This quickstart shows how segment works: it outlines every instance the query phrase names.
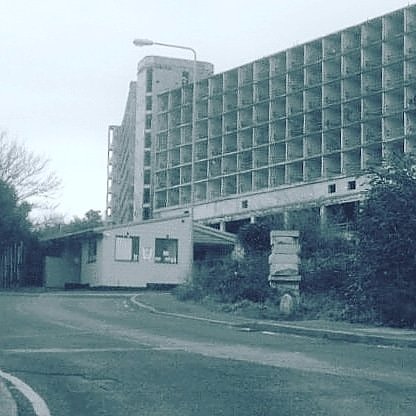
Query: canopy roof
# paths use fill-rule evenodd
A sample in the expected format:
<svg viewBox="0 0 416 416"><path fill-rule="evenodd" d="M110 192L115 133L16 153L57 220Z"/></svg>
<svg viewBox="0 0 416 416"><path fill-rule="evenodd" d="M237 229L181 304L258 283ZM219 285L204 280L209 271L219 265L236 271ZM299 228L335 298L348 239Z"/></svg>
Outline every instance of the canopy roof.
<svg viewBox="0 0 416 416"><path fill-rule="evenodd" d="M194 223L193 228L193 244L210 245L219 245L234 246L236 242L236 236L230 233L221 231L213 228L196 223Z"/></svg>

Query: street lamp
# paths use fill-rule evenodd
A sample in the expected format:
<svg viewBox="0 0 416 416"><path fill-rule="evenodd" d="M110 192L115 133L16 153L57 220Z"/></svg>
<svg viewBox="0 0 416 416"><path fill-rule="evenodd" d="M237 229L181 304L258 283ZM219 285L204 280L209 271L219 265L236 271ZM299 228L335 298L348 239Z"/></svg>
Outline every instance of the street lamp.
<svg viewBox="0 0 416 416"><path fill-rule="evenodd" d="M133 40L133 44L138 47L149 46L155 45L187 50L191 51L193 55L193 84L192 107L192 125L191 142L192 146L191 153L191 184L190 207L190 212L191 220L194 221L194 200L195 192L194 188L195 174L195 152L196 130L196 83L197 57L195 49L187 46L158 42L148 39L144 39L138 38Z"/></svg>

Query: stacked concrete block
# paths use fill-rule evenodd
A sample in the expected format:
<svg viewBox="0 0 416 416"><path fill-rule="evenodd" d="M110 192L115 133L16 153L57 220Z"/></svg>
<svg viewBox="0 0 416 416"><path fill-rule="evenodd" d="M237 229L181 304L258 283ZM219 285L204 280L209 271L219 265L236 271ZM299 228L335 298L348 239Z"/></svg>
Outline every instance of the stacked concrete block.
<svg viewBox="0 0 416 416"><path fill-rule="evenodd" d="M300 250L299 241L299 231L271 231L271 253L269 257L270 272L269 277L269 282L272 288L276 288L281 295L287 294L297 299L299 296L299 285L301 278L299 271L299 266L300 262L299 255Z"/></svg>

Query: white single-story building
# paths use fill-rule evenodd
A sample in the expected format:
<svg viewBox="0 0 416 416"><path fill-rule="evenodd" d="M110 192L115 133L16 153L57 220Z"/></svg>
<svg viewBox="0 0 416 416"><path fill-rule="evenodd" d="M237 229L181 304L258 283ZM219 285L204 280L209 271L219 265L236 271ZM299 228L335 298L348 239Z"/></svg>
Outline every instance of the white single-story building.
<svg viewBox="0 0 416 416"><path fill-rule="evenodd" d="M44 252L44 267L43 278L45 287L61 288L67 286L85 285L92 287L147 287L153 285L175 285L183 283L190 278L194 259L202 259L208 257L228 254L233 250L236 236L193 222L189 215L161 220L148 220L143 222L101 227L76 232L45 237L41 241Z"/></svg>

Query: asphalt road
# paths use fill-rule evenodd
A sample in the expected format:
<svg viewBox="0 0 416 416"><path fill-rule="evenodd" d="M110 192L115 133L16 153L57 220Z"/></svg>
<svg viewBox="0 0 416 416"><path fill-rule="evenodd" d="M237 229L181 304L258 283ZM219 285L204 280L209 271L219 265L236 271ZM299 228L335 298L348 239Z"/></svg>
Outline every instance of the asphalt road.
<svg viewBox="0 0 416 416"><path fill-rule="evenodd" d="M403 416L416 414L416 349L394 348L345 343L290 335L242 331L228 326L157 315L138 308L124 296L66 296L56 293L34 295L0 295L0 374L14 377L32 389L38 399L24 393L9 380L4 381L17 403L20 416L78 416L145 416L230 415L247 416L306 415Z"/></svg>

